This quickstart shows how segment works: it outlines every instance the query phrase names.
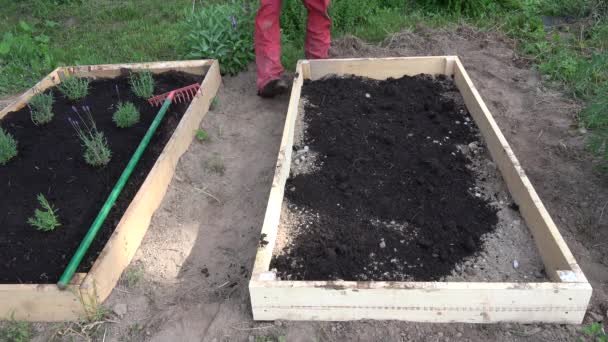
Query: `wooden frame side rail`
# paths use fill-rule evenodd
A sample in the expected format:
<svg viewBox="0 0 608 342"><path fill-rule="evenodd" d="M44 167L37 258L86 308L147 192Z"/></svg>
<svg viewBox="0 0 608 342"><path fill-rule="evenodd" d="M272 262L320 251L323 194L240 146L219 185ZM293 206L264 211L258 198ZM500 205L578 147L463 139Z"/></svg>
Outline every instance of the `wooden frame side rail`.
<svg viewBox="0 0 608 342"><path fill-rule="evenodd" d="M506 321L529 323L534 322L581 323L591 296L592 289L496 123L457 56L439 56L435 57L419 57L323 60L302 61L298 63L276 168L262 232L269 243L258 250L251 280L249 285L253 315L256 320L288 319L293 320L325 320L392 319L427 322L455 322L484 323ZM539 283L463 282L396 282L286 281L276 280L276 275L269 267L277 236L285 183L289 174L294 126L297 115L301 89L304 79L316 80L326 76L351 74L378 79L416 75L420 73L451 76L462 95L468 109L483 135L493 160L497 165L534 238L547 272L552 282Z"/></svg>
<svg viewBox="0 0 608 342"><path fill-rule="evenodd" d="M0 112L0 117L24 107L33 95L60 83L63 75L74 75L80 77L116 77L128 70L145 70L158 73L174 70L205 76L201 85L201 89L193 100L140 188L123 215L111 237L88 273L77 273L68 289L61 291L53 284L38 284L26 285L0 284L0 318L7 318L13 315L16 320L39 321L61 321L79 319L107 298L118 281L123 271L131 261L147 230L153 214L160 205L173 176L177 163L192 141L196 130L205 116L221 82L219 63L214 60L199 60L197 61L184 61L63 67L53 71L33 87L25 92L13 103Z"/></svg>

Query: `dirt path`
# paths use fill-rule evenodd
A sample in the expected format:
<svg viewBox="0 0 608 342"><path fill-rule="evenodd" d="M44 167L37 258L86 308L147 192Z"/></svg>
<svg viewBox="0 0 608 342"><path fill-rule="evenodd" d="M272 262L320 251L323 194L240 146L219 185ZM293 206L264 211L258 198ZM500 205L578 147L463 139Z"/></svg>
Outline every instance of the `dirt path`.
<svg viewBox="0 0 608 342"><path fill-rule="evenodd" d="M105 331L105 341L268 341L257 337L285 337L289 341L574 341L578 326L500 324L492 325L442 324L422 324L386 321L337 322L252 322L247 286L248 276L252 266L274 168L288 100L287 96L271 101L258 99L253 90L255 75L251 70L233 78L226 78L219 94L219 106L208 114L202 126L210 132L211 141L203 144L195 142L181 160L177 172L162 206L155 215L151 227L123 281L105 304L118 313L115 323L108 324L95 339L101 341ZM584 136L571 126L578 107L560 94L543 88L537 73L523 66L508 42L501 35L476 33L466 28L451 32L422 30L396 35L382 48L368 46L355 39L344 39L336 43L331 53L335 56L389 56L459 54L478 88L594 287L593 304L589 310L596 319L605 319L608 272L608 245L600 243L608 237L608 213L600 215L608 197L607 184L595 175L583 151ZM47 341L54 330L40 325L39 341ZM219 172L220 159L226 168L222 176Z"/></svg>

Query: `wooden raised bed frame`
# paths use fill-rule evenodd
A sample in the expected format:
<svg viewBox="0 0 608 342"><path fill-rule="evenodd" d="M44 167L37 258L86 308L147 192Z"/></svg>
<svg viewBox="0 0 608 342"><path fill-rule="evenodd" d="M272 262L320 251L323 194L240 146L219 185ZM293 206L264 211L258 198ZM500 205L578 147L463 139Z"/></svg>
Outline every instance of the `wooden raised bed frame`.
<svg viewBox="0 0 608 342"><path fill-rule="evenodd" d="M258 249L253 272L249 287L254 320L319 320L338 321L363 319L402 320L424 322L452 322L485 323L507 321L529 323L534 322L581 323L591 296L592 289L492 116L466 72L459 58L455 56L366 59L307 60L298 62L276 167L262 231L268 244ZM396 78L420 73L452 76L470 113L481 131L491 155L534 238L551 282L538 283L462 282L298 281L280 281L269 268L278 230L285 183L290 171L293 137L303 79L315 80L331 74L342 75L352 74L377 79Z"/></svg>
<svg viewBox="0 0 608 342"><path fill-rule="evenodd" d="M89 77L110 78L119 76L125 69L136 71L147 70L154 73L160 73L173 70L199 75L205 75L201 85L201 89L191 103L138 192L123 215L118 225L101 253L88 273L76 273L68 289L62 291L54 284L0 284L0 320L13 316L16 320L39 321L62 321L79 319L95 310L97 305L108 297L139 246L148 228L153 214L160 204L172 178L179 158L188 148L200 123L207 112L221 82L218 62L214 60L187 61L59 67L22 95L12 104L0 111L0 119L10 112L18 110L24 106L35 93L59 84L61 75L73 75L79 77Z"/></svg>

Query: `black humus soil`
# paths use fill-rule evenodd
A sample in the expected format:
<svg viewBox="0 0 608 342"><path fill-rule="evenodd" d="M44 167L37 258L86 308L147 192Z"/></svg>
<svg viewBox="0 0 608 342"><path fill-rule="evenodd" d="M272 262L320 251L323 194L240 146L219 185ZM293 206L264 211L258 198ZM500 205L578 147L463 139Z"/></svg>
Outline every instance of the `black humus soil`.
<svg viewBox="0 0 608 342"><path fill-rule="evenodd" d="M270 268L276 268L281 279L304 280L374 280L397 281L410 280L427 281L438 280L450 274L456 264L481 249L483 235L494 230L498 221L496 209L480 194L475 194L475 174L467 166L471 161L456 147L480 140L477 128L462 103L462 99L451 78L420 75L380 81L357 77L332 77L314 81L306 81L303 87L305 133L303 144L319 154L317 171L293 176L287 181L285 196L290 210L311 212L303 223L299 223L290 243L273 257Z"/></svg>
<svg viewBox="0 0 608 342"><path fill-rule="evenodd" d="M55 117L48 125L37 127L31 121L28 107L8 114L0 121L0 125L18 140L18 156L0 169L0 283L55 283L62 273L160 108L150 106L131 92L127 75L113 79L99 79L91 82L88 97L76 103L70 103L55 87L46 91L53 93L55 100L53 107ZM143 182L175 129L189 104L174 103L170 107L137 166L77 272L87 272L108 240L127 207ZM73 105L80 109L84 105L89 106L99 130L104 133L112 151L112 159L106 167L97 169L85 164L82 145L67 118L78 119L72 109ZM61 226L50 232L39 232L26 222L38 205L35 197L40 192L57 208ZM169 72L155 76L155 95L201 81L203 77L177 72ZM112 121L112 115L119 101L132 101L141 112L141 122L130 128L118 129Z"/></svg>

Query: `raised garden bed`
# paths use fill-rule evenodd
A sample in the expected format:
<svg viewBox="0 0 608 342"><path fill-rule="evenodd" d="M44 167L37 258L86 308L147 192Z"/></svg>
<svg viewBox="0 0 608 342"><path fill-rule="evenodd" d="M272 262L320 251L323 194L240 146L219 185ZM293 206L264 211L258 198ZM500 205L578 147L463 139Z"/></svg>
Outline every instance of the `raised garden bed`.
<svg viewBox="0 0 608 342"><path fill-rule="evenodd" d="M405 58L302 61L298 65L262 233L262 237L249 287L254 319L330 320L391 319L432 322L496 322L500 321L581 323L591 296L591 288L457 57L447 56ZM537 245L539 270L534 281L503 273L500 279L490 272L470 277L454 277L463 262L478 255L498 226L509 235L515 235L514 226L500 225L514 217L498 215L499 211L522 216ZM482 152L486 148L495 164L513 202L499 204L496 187L489 186ZM481 268L491 268L505 262L497 252L496 261ZM533 264L532 257L519 255L520 262ZM491 242L500 249L501 238Z"/></svg>
<svg viewBox="0 0 608 342"><path fill-rule="evenodd" d="M76 319L107 298L142 240L154 212L162 200L180 156L186 151L221 82L218 62L196 61L66 67L58 68L0 113L0 126L17 140L18 154L0 168L0 178L7 180L0 187L7 200L2 201L0 220L4 228L0 237L0 255L4 261L0 267L0 316L33 321L56 321ZM145 71L152 73L155 85L154 95L199 82L202 88L190 103L176 103L172 104L80 266L67 290L59 290L56 283L160 108L150 106L143 98L135 95L130 84L131 76ZM76 121L81 128L92 123L87 119L89 110L97 130L103 133L112 156L106 166L92 166L83 154L85 150L73 125ZM60 225L51 231L37 230L28 220L39 206L36 195L42 193L54 209ZM53 117L50 123L35 125L30 116L31 98L40 92L54 96ZM73 78L90 80L88 95L80 100L68 100L61 90L62 83ZM132 102L139 112L139 121L128 127L121 127L113 117L119 103Z"/></svg>

